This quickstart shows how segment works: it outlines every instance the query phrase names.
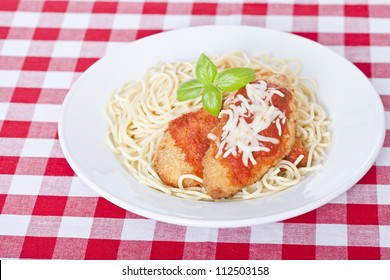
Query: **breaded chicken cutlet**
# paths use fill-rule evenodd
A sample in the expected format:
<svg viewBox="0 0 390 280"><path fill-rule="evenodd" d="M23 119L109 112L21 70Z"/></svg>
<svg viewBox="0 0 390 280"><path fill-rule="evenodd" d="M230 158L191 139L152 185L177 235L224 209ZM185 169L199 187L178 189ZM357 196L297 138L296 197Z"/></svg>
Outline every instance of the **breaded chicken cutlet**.
<svg viewBox="0 0 390 280"><path fill-rule="evenodd" d="M170 122L155 156L154 163L158 174L165 183L178 188L178 180L182 174L193 174L203 179L203 185L210 196L215 199L231 197L242 188L259 180L269 169L284 158L293 162L302 154L305 155L298 166L306 166L307 153L300 140L295 138L297 111L292 88L287 78L283 75L271 73L265 73L257 76L256 82L252 83L274 91L270 101L279 114L275 120L259 132L260 138L267 140L263 144L263 149L252 153L254 162L247 156L245 166L241 153L237 151L225 157L221 154L217 157L221 143L221 137L228 118L226 114L219 119L207 113L204 109L183 115ZM186 179L183 183L184 188L200 184L196 181ZM237 92L234 96L241 95L245 99L249 100L245 87ZM262 112L251 112L250 116L243 119L250 123L256 113L260 116ZM224 110L228 109L233 100L224 102ZM246 101L240 100L235 105L239 105ZM260 122L256 126L265 126ZM215 141L210 141L208 135Z"/></svg>
<svg viewBox="0 0 390 280"><path fill-rule="evenodd" d="M209 146L208 134L214 126L218 123L218 119L210 114L202 108L198 111L185 114L175 119L170 122L156 153L154 160L156 170L162 181L171 186L178 187L178 181L181 175L186 174L193 174L201 178L203 175L202 159ZM199 182L189 179L185 179L182 186L187 187L199 185Z"/></svg>
<svg viewBox="0 0 390 280"><path fill-rule="evenodd" d="M257 76L256 81L239 90L230 102L225 102L224 107L220 114L220 121L211 132L213 140L203 159L203 185L207 193L214 199L228 198L233 196L244 187L259 181L267 171L290 153L295 141L297 121L297 106L292 87L286 76L267 72Z"/></svg>

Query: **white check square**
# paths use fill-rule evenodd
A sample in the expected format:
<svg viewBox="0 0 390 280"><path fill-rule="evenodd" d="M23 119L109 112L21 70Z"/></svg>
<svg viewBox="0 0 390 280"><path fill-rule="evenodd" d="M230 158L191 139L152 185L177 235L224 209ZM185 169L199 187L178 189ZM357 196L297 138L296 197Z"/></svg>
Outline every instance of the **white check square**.
<svg viewBox="0 0 390 280"><path fill-rule="evenodd" d="M376 160L376 165L379 166L390 166L390 148L384 147L383 147L380 152L378 157ZM386 125L390 120L390 113L386 112L385 117L386 115Z"/></svg>
<svg viewBox="0 0 390 280"><path fill-rule="evenodd" d="M344 19L343 17L331 16L322 16L318 17L318 28L319 32L328 33L343 33L344 31Z"/></svg>
<svg viewBox="0 0 390 280"><path fill-rule="evenodd" d="M14 175L12 180L10 186L8 193L10 194L19 195L38 195L41 187L43 178L42 176L28 175Z"/></svg>
<svg viewBox="0 0 390 280"><path fill-rule="evenodd" d="M31 216L17 215L0 215L0 235L5 236L9 235L10 236L25 236L28 228Z"/></svg>
<svg viewBox="0 0 390 280"><path fill-rule="evenodd" d="M66 13L63 20L62 25L63 28L73 28L84 29L88 27L91 15L92 14L84 13Z"/></svg>
<svg viewBox="0 0 390 280"><path fill-rule="evenodd" d="M348 242L347 225L337 224L317 224L316 227L316 245L333 246L347 246Z"/></svg>
<svg viewBox="0 0 390 280"><path fill-rule="evenodd" d="M369 21L369 32L374 34L376 33L380 33L389 34L390 32L390 27L389 29L390 23L390 19L386 18L370 18ZM389 3L387 2L386 4L388 5ZM387 1L389 0L385 0Z"/></svg>
<svg viewBox="0 0 390 280"><path fill-rule="evenodd" d="M218 238L218 229L216 228L203 228L187 227L186 233L185 236L185 241L188 242L217 242Z"/></svg>
<svg viewBox="0 0 390 280"><path fill-rule="evenodd" d="M0 120L4 120L8 111L9 105L10 103L1 102L0 105Z"/></svg>
<svg viewBox="0 0 390 280"><path fill-rule="evenodd" d="M60 226L58 233L58 237L62 237L83 238L89 238L90 236L92 226L93 222L93 218L85 217L62 217L61 223Z"/></svg>
<svg viewBox="0 0 390 280"><path fill-rule="evenodd" d="M49 157L54 143L54 140L50 139L42 139L26 138L24 146L21 155L23 157Z"/></svg>
<svg viewBox="0 0 390 280"><path fill-rule="evenodd" d="M20 71L8 70L0 70L0 87L15 87L19 78L21 72Z"/></svg>
<svg viewBox="0 0 390 280"><path fill-rule="evenodd" d="M293 23L293 18L290 16L282 16L272 15L266 17L266 27L268 28L285 31L292 31Z"/></svg>
<svg viewBox="0 0 390 280"><path fill-rule="evenodd" d="M386 78L371 78L371 81L377 92L383 95L390 95L390 79Z"/></svg>
<svg viewBox="0 0 390 280"><path fill-rule="evenodd" d="M186 15L172 15L168 17L164 18L163 29L166 30L181 28L184 28L190 26L191 21L191 17L190 17Z"/></svg>
<svg viewBox="0 0 390 280"><path fill-rule="evenodd" d="M15 13L13 20L11 25L14 27L30 27L28 28L36 27L38 23L40 17L40 13L28 12L23 12L17 11L19 12Z"/></svg>
<svg viewBox="0 0 390 280"><path fill-rule="evenodd" d="M250 241L251 243L282 244L283 242L283 224L281 223L270 223L272 224L267 224L257 225L252 227Z"/></svg>
<svg viewBox="0 0 390 280"><path fill-rule="evenodd" d="M390 130L390 112L385 111L385 123L387 131L389 128ZM377 161L379 160L381 162L385 162L387 157L388 156L383 156L383 158L381 159L378 158ZM386 152L382 150L384 149L383 147L379 154L380 157L382 154L382 152L386 153Z"/></svg>
<svg viewBox="0 0 390 280"><path fill-rule="evenodd" d="M138 29L140 25L141 17L141 15L127 14L117 14L114 19L112 27L114 28L112 29Z"/></svg>
<svg viewBox="0 0 390 280"><path fill-rule="evenodd" d="M72 83L73 77L73 73L69 72L47 72L45 76L43 84L43 88L60 89L69 89Z"/></svg>
<svg viewBox="0 0 390 280"><path fill-rule="evenodd" d="M153 240L154 232L156 223L157 222L153 220L139 219L126 219L123 224L122 234L121 236L121 240L142 240L149 241Z"/></svg>
<svg viewBox="0 0 390 280"><path fill-rule="evenodd" d="M390 63L390 49L387 45L386 47L382 46L372 46L371 45L370 50L371 63ZM389 28L390 30L390 26L389 24Z"/></svg>
<svg viewBox="0 0 390 280"><path fill-rule="evenodd" d="M99 195L89 187L78 177L74 176L73 178L69 192L68 196L79 197L98 197Z"/></svg>
<svg viewBox="0 0 390 280"><path fill-rule="evenodd" d="M37 104L35 108L34 114L32 118L32 121L41 122L58 122L59 120L60 115L61 111L61 105L47 104Z"/></svg>
<svg viewBox="0 0 390 280"><path fill-rule="evenodd" d="M241 23L241 19L242 19L241 15L217 15L216 17L215 24L220 25L238 25Z"/></svg>
<svg viewBox="0 0 390 280"><path fill-rule="evenodd" d="M379 227L380 243L380 247L390 248L390 226L381 226Z"/></svg>
<svg viewBox="0 0 390 280"><path fill-rule="evenodd" d="M1 54L4 56L27 56L31 43L31 41L27 40L5 40L3 44L3 46L1 50Z"/></svg>
<svg viewBox="0 0 390 280"><path fill-rule="evenodd" d="M377 203L380 204L386 205L390 205L390 185L377 185Z"/></svg>
<svg viewBox="0 0 390 280"><path fill-rule="evenodd" d="M53 57L58 57L75 58L79 57L80 51L82 46L82 42L78 41L72 42L74 41L57 41L55 44L52 54Z"/></svg>

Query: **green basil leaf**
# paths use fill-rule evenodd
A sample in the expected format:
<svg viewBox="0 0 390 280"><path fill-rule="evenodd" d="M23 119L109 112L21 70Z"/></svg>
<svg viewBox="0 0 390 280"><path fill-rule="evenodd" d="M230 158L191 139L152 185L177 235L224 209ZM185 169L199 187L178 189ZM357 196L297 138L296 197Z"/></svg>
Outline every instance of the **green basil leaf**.
<svg viewBox="0 0 390 280"><path fill-rule="evenodd" d="M201 95L204 89L204 85L198 80L197 79L193 79L184 82L178 87L177 94L177 99L180 101L185 101L196 98L197 97Z"/></svg>
<svg viewBox="0 0 390 280"><path fill-rule="evenodd" d="M237 90L243 87L247 84L254 81L255 79L255 72L253 69L247 68L229 68L231 69L226 69L222 71L217 75L216 80L216 84L221 90L229 92Z"/></svg>
<svg viewBox="0 0 390 280"><path fill-rule="evenodd" d="M202 102L205 109L211 114L217 117L219 113L222 105L222 94L219 89L212 85L206 85L202 96Z"/></svg>
<svg viewBox="0 0 390 280"><path fill-rule="evenodd" d="M205 83L213 83L214 80L217 74L217 69L213 62L204 54L202 53L197 62L195 70L196 77L202 82Z"/></svg>

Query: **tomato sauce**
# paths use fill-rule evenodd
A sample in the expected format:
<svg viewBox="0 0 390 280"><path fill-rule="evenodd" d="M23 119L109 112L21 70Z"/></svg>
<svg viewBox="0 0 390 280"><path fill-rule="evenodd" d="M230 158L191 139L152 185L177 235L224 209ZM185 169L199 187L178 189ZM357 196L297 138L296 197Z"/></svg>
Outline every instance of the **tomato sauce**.
<svg viewBox="0 0 390 280"><path fill-rule="evenodd" d="M282 159L286 149L281 141L282 137L289 137L286 127L287 121L283 124L280 119L281 132L281 136L279 136L276 123L271 123L269 127L258 134L260 135L274 138L279 140L279 144L274 144L270 142L263 142L264 146L268 148L268 152L264 151L254 152L253 155L256 161L259 166L272 164L276 158ZM236 157L231 154L225 158L221 158L221 162L225 165L229 171L229 176L233 185L246 185L248 178L252 177L254 170L252 163L248 162L248 166L245 166L242 160L241 153ZM273 95L271 100L273 105L283 112L284 112L287 118L290 112L289 103L292 98L291 94L287 89L279 87L276 85L268 84L268 88L273 88L283 93L283 97L276 94ZM246 88L241 88L236 94L242 94L246 99L247 97ZM253 120L254 116L245 118L248 123Z"/></svg>
<svg viewBox="0 0 390 280"><path fill-rule="evenodd" d="M209 140L207 139L207 135L215 125L219 122L218 118L213 116L203 109L196 112L185 114L171 121L168 126L168 130L176 144L176 146L182 149L186 156L186 161L193 166L196 175L202 177L203 171L202 160L210 144Z"/></svg>

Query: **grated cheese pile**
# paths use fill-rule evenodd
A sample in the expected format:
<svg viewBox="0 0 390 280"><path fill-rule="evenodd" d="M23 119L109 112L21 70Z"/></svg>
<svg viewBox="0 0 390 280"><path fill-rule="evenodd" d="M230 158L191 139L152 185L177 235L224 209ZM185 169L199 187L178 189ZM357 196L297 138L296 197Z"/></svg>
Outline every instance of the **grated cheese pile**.
<svg viewBox="0 0 390 280"><path fill-rule="evenodd" d="M217 143L218 151L216 158L222 157L225 158L231 154L236 157L240 153L244 165L248 166L249 161L256 166L256 161L252 153L259 151L269 152L269 148L264 146L264 142L270 142L274 144L279 144L279 139L264 136L260 133L265 130L274 122L280 137L282 132L281 124L285 124L286 118L285 114L272 104L272 96L276 94L284 98L284 94L275 88L269 87L265 81L256 81L258 82L245 85L248 99L241 94L239 94L227 99L223 105L230 104L228 108L220 112L218 118L222 118L223 115L228 115L228 119L222 130L222 135ZM208 138L214 142L219 138L216 135L209 133Z"/></svg>

